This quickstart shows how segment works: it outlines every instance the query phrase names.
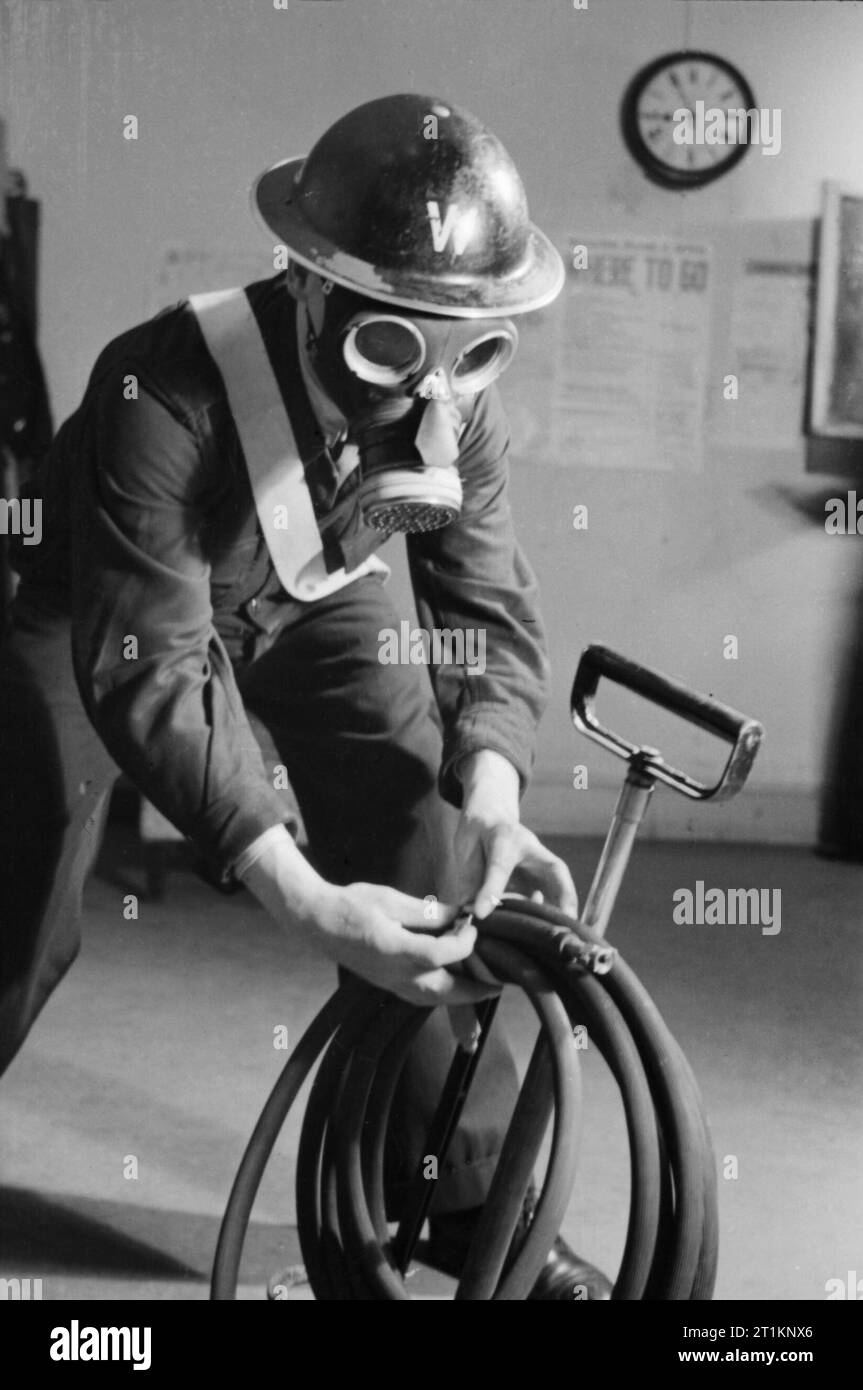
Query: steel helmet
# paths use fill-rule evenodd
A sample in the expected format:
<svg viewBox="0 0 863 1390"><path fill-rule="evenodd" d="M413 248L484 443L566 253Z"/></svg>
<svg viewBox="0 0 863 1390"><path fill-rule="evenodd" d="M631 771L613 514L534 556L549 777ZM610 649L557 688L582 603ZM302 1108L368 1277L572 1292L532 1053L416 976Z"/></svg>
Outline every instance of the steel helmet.
<svg viewBox="0 0 863 1390"><path fill-rule="evenodd" d="M556 297L564 282L563 261L549 239L529 221L525 192L517 170L501 142L473 115L438 97L404 94L375 99L349 112L323 134L306 158L287 159L266 170L255 182L252 205L293 259L325 278L364 295L396 305L459 317L508 316L539 308Z"/></svg>

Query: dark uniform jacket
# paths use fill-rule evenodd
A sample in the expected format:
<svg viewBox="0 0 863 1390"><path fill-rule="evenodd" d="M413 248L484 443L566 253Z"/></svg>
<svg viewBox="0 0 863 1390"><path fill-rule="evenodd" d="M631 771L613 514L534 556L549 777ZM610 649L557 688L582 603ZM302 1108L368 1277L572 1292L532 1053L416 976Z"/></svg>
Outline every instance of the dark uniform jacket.
<svg viewBox="0 0 863 1390"><path fill-rule="evenodd" d="M76 677L88 715L109 752L154 804L203 849L219 877L229 882L231 864L256 836L283 818L283 802L249 751L252 736L232 672L246 634L275 634L298 610L278 581L258 525L251 487L223 383L186 301L112 340L97 360L81 405L60 430L48 460L29 492L43 499L43 541L39 547L17 547L21 596L70 613ZM455 764L468 752L490 747L510 758L525 783L531 766L535 728L546 698L547 662L534 577L514 538L507 496L507 426L494 386L479 396L460 443L464 514L445 529L407 538L410 569L422 627L486 629L486 669L482 675L451 664L431 671L445 734L440 791L457 806L461 797ZM380 537L361 522L356 503L357 473L343 479L326 449L299 368L294 305L282 274L246 288L290 417L324 542L328 569L353 568L380 546Z"/></svg>

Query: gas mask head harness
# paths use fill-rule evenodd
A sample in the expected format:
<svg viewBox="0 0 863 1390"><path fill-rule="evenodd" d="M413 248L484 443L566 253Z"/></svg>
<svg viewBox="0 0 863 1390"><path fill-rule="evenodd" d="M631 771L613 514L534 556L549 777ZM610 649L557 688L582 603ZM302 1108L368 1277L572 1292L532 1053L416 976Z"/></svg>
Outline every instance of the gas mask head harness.
<svg viewBox="0 0 863 1390"><path fill-rule="evenodd" d="M348 421L348 438L359 450L359 502L365 523L387 534L426 532L450 524L461 512L462 487L457 465L460 435L471 413L474 398L502 373L516 352L519 334L511 320L500 318L458 318L384 304L324 280L324 319L316 332L307 310L306 349L316 377Z"/></svg>

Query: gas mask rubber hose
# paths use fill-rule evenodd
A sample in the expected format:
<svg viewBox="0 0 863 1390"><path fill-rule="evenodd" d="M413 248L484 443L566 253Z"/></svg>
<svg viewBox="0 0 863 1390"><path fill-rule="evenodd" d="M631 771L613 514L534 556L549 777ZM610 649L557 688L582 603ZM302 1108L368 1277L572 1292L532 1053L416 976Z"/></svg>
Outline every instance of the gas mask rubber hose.
<svg viewBox="0 0 863 1390"><path fill-rule="evenodd" d="M576 1178L581 1102L579 1063L573 1028L583 1025L613 1074L622 1099L630 1152L630 1208L624 1250L612 1297L616 1300L705 1301L713 1294L718 1248L715 1162L700 1095L689 1065L648 994L615 950L557 909L520 899L507 901L480 924L475 956L498 980L525 991L540 1022L538 1037L455 1296L460 1300L526 1300L561 1226ZM323 1053L303 1120L297 1167L297 1221L303 1257L313 1293L318 1300L405 1300L411 1297L404 1274L431 1190L420 1172L405 1202L418 1194L421 1205L391 1237L384 1205L384 1155L388 1117L406 1049L431 1013L352 977L339 988L306 1030L270 1094L244 1154L226 1207L214 1263L211 1299L234 1300L246 1230L264 1169L298 1092ZM440 1164L477 1060L458 1050L427 1143ZM535 1213L519 1244L514 1239L523 1200L550 1119L552 1123L551 1149ZM498 1001L478 1007L486 1029Z"/></svg>

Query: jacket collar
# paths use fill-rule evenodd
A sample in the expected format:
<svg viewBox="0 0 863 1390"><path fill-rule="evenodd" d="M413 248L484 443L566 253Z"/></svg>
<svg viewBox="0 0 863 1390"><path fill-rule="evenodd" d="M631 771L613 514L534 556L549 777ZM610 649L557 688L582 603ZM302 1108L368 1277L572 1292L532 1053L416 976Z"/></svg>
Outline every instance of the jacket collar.
<svg viewBox="0 0 863 1390"><path fill-rule="evenodd" d="M302 305L295 302L296 338L298 360L303 381L310 403L328 446L332 448L346 437L347 421L343 413L327 393L317 376L311 364L306 344L307 336L307 314Z"/></svg>

